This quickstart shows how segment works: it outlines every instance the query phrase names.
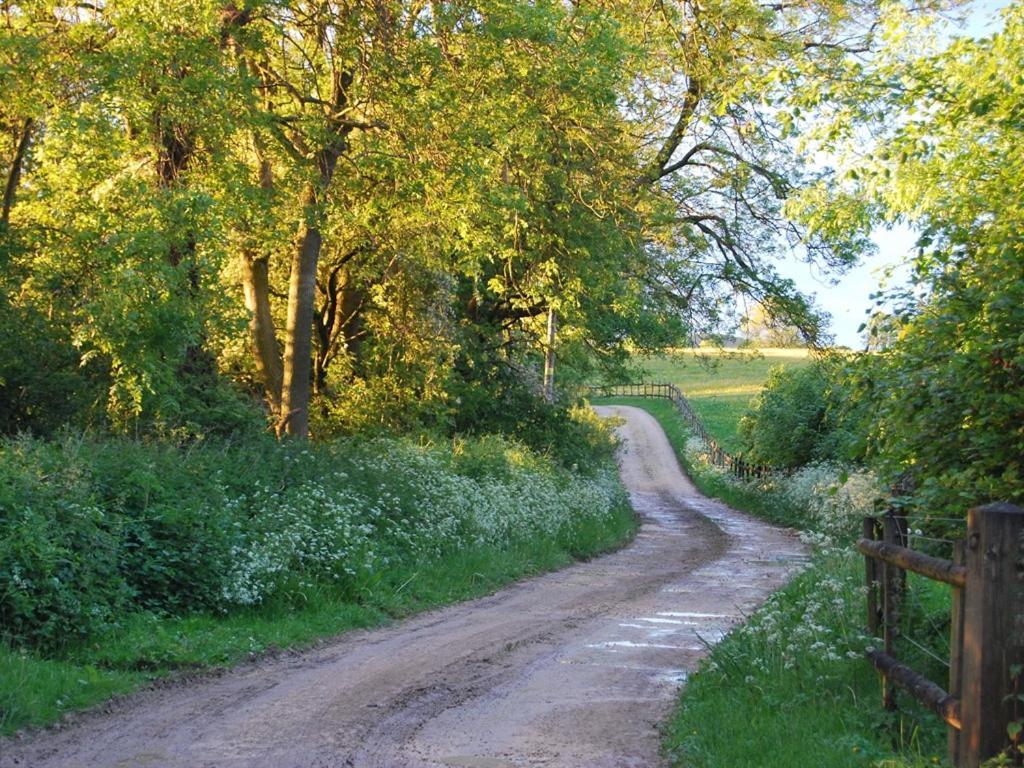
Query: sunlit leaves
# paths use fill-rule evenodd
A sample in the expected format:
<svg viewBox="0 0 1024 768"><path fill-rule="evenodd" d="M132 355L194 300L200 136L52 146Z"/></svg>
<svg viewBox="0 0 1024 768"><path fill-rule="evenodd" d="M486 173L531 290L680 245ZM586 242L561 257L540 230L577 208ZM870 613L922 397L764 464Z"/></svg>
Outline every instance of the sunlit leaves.
<svg viewBox="0 0 1024 768"><path fill-rule="evenodd" d="M1024 10L1018 2L1005 12L1003 32L986 39L957 38L942 51L895 34L881 72L900 85L880 94L883 102L894 116L879 131L873 152L860 169L858 180L866 200L887 219L909 221L920 227L919 251L912 265L912 286L896 295L896 338L870 363L867 379L876 410L874 442L878 456L892 475L905 471L916 480L919 502L955 513L985 500L1019 500L1024 448L1021 415L1024 411L1024 319L1021 275L1024 271L1024 247L1020 233L1024 157L1020 113L1024 85L1017 73L1024 64Z"/></svg>

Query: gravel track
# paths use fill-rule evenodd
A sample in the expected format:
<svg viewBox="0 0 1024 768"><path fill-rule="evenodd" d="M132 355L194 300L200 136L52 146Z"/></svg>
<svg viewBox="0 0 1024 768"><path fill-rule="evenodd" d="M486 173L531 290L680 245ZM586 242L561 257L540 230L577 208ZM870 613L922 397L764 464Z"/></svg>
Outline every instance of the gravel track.
<svg viewBox="0 0 1024 768"><path fill-rule="evenodd" d="M796 572L806 555L792 532L772 527L700 495L681 471L661 428L644 410L626 407L598 408L602 414L624 416L621 475L643 524L634 542L618 552L510 586L493 595L432 612L378 630L353 632L313 650L255 662L218 676L146 690L79 717L70 726L41 732L21 741L0 741L0 768L180 766L382 768L650 768L659 764L659 723L670 714L679 686L712 644Z"/></svg>

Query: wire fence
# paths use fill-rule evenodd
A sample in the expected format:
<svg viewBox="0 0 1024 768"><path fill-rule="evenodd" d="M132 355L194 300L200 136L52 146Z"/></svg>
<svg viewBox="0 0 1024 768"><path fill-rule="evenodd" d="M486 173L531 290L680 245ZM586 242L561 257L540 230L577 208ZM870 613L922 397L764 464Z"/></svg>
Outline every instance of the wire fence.
<svg viewBox="0 0 1024 768"><path fill-rule="evenodd" d="M896 710L896 688L900 688L941 717L949 725L948 747L950 762L959 768L978 768L986 760L1008 749L1016 765L1020 765L1021 728L1009 726L1022 721L1018 700L1024 656L1024 581L1019 576L1024 558L1024 510L1008 504L991 504L967 510L966 519L927 518L949 524L951 535L962 534L953 540L910 529L911 519L890 510L883 516L865 518L858 549L865 557L868 633L882 638L883 649L869 648L867 656L882 675L883 707ZM921 600L924 584L910 583L910 575L952 587L951 603ZM938 676L948 678L948 690L901 660L905 651L912 650ZM930 550L948 550L951 557L939 557L916 548L915 541Z"/></svg>

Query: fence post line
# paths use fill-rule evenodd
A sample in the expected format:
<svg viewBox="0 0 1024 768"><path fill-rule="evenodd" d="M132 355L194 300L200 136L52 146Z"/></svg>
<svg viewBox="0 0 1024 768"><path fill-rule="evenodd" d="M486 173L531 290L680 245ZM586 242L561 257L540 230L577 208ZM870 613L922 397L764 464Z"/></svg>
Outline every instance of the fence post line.
<svg viewBox="0 0 1024 768"><path fill-rule="evenodd" d="M641 381L615 385L585 385L585 389L592 393L600 393L606 396L657 397L668 399L675 407L679 414L687 423L695 435L701 439L710 462L716 467L723 468L739 479L749 480L755 477L761 478L770 477L781 470L747 461L742 455L734 456L722 448L706 430L703 423L681 390L675 384L668 382L645 382Z"/></svg>
<svg viewBox="0 0 1024 768"><path fill-rule="evenodd" d="M950 660L950 668L948 692L951 696L960 698L962 690L961 670L962 666L964 617L963 606L964 590L953 585L951 599ZM947 736L948 752L950 763L955 766L960 765L960 730L949 726ZM952 560L955 565L962 566L965 562L966 542L960 538L954 542Z"/></svg>
<svg viewBox="0 0 1024 768"><path fill-rule="evenodd" d="M883 630L884 650L887 655L893 656L895 652L895 640L898 633L900 611L906 575L904 570L893 564L884 561L882 565L883 587ZM883 518L883 541L891 545L904 546L906 541L897 518L890 509ZM883 707L891 712L896 709L895 688L888 674L882 673L882 684Z"/></svg>
<svg viewBox="0 0 1024 768"><path fill-rule="evenodd" d="M866 601L867 615L867 628L870 635L877 636L879 624L879 603L878 599L879 583L879 569L877 561L871 557L865 557L865 575L867 591ZM865 517L863 521L863 537L870 540L877 540L877 519L873 517Z"/></svg>
<svg viewBox="0 0 1024 768"><path fill-rule="evenodd" d="M977 768L984 760L1000 753L1009 741L1007 727L1013 718L1014 702L1009 700L1014 687L1010 668L1024 664L1024 510L1009 504L999 503L968 510L966 556L967 578L964 593L964 626L961 674L961 710L963 726L960 736L960 768Z"/></svg>

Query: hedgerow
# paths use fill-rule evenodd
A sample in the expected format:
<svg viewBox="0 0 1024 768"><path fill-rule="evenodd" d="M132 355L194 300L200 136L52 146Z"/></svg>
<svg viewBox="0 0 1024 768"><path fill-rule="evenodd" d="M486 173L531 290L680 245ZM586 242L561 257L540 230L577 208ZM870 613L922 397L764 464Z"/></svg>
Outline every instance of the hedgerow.
<svg viewBox="0 0 1024 768"><path fill-rule="evenodd" d="M201 611L225 613L271 600L300 602L319 585L329 584L356 603L369 593L391 563L434 559L469 545L506 546L535 536L557 540L571 552L576 528L612 517L626 501L610 460L586 473L564 468L508 439L490 437L437 446L384 438L315 445L257 440L245 445L210 442L185 448L126 440L96 440L79 436L51 442L25 437L0 441L0 641L50 650L117 625L130 612L146 611L162 617Z"/></svg>

